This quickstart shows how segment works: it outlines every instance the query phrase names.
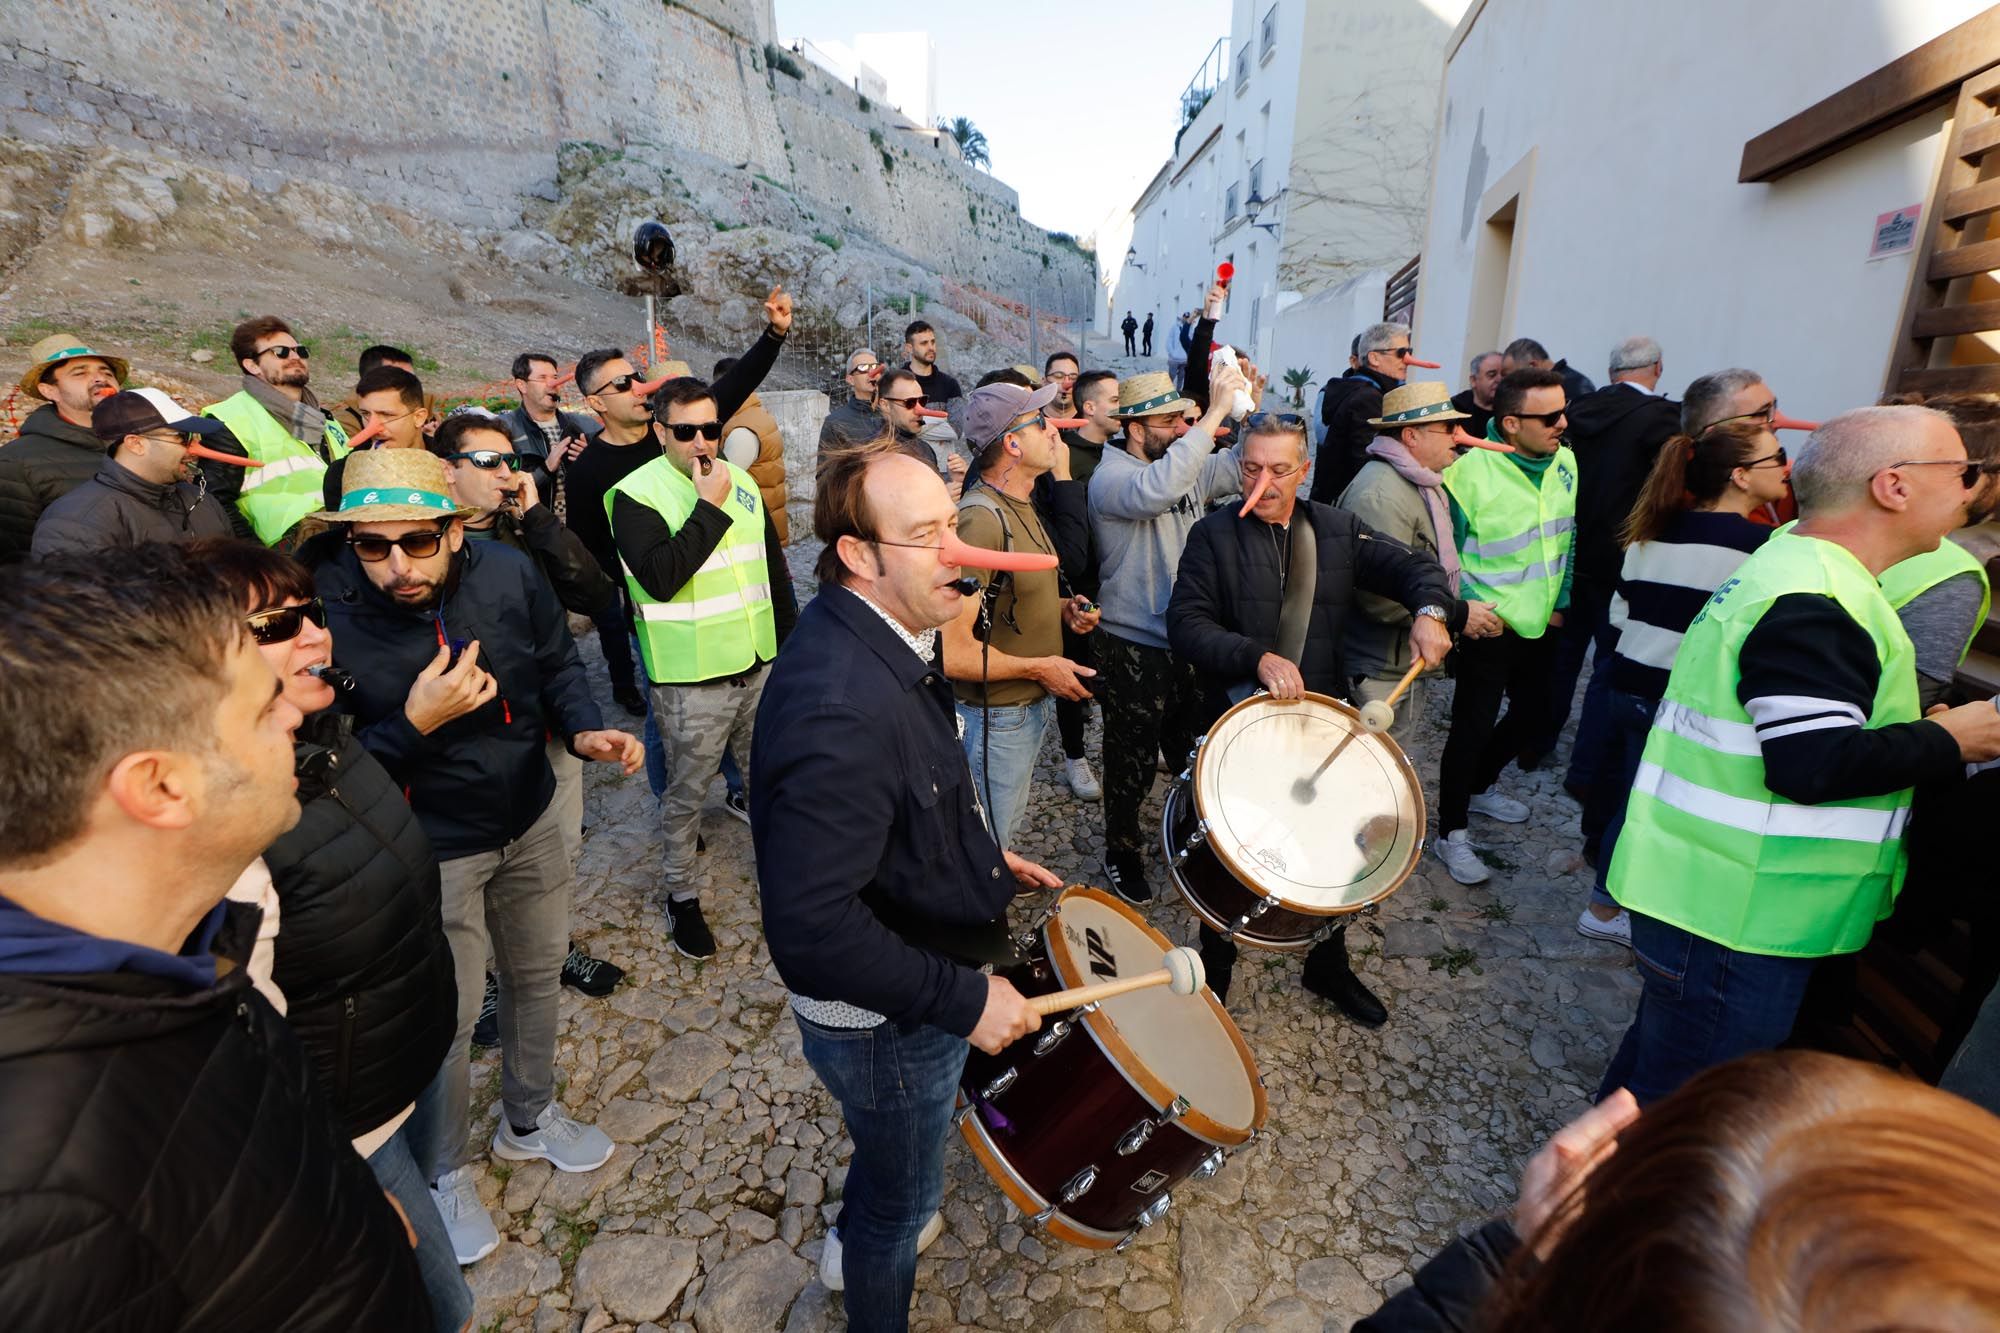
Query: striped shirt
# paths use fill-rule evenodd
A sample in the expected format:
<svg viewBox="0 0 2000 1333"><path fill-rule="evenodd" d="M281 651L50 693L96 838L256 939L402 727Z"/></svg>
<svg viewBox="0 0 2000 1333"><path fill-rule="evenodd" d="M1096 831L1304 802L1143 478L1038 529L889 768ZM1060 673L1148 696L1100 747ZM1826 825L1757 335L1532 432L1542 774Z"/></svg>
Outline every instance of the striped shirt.
<svg viewBox="0 0 2000 1333"><path fill-rule="evenodd" d="M1673 518L1660 538L1627 547L1610 610L1610 622L1620 632L1609 678L1612 688L1652 701L1664 696L1675 655L1685 631L1717 588L1770 536L1773 529L1728 512L1688 511Z"/></svg>

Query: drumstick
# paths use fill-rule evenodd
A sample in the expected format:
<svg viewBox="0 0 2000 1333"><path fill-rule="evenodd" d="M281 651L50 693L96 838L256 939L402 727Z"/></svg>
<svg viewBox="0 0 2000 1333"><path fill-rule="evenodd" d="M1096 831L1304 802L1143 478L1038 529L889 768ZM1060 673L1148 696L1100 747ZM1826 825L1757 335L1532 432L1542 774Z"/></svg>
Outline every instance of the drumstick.
<svg viewBox="0 0 2000 1333"><path fill-rule="evenodd" d="M1421 655L1415 655L1411 665L1394 688L1386 700L1371 701L1363 705L1359 712L1360 719L1365 729L1373 733L1387 732L1394 723L1394 706L1408 690L1416 677L1428 665Z"/></svg>
<svg viewBox="0 0 2000 1333"><path fill-rule="evenodd" d="M1178 945L1163 954L1163 968L1142 975L1092 984L1031 998L1028 1002L1030 1008L1042 1016L1094 1003L1133 991L1166 985L1177 995L1190 995L1199 991L1205 982L1205 971L1199 954L1193 949Z"/></svg>

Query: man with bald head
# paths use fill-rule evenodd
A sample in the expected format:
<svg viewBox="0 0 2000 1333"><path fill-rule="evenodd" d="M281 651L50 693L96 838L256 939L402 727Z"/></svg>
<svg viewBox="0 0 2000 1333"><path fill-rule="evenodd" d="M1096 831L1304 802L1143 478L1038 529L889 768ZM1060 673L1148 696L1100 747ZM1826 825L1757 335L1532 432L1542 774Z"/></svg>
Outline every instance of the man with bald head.
<svg viewBox="0 0 2000 1333"><path fill-rule="evenodd" d="M1642 1104L1663 1097L1705 1068L1785 1040L1818 959L1859 951L1892 907L1906 868L1903 837L1914 786L1952 780L1966 764L2000 757L2000 712L1991 701L1921 713L1912 643L1877 582L1884 570L1936 546L1965 516L1980 474L1947 416L1925 407L1859 408L1826 422L1806 443L1793 469L1801 520L1766 543L1726 580L1686 632L1647 742L1608 878L1609 892L1628 910L1643 989L1636 1017L1605 1076L1599 1097L1628 1086Z"/></svg>

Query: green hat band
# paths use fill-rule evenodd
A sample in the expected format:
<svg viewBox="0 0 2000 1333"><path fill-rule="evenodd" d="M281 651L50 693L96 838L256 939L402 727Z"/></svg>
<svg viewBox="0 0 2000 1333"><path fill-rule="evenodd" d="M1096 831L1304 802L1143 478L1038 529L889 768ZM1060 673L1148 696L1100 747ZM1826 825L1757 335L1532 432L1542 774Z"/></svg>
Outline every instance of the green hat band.
<svg viewBox="0 0 2000 1333"><path fill-rule="evenodd" d="M1386 414L1380 419L1386 423L1414 421L1441 414L1458 412L1453 404L1448 400L1424 404L1420 406L1391 414Z"/></svg>
<svg viewBox="0 0 2000 1333"><path fill-rule="evenodd" d="M1117 414L1121 416L1138 416L1147 415L1163 408L1168 404L1178 401L1184 396L1177 390L1170 391L1127 407L1119 407Z"/></svg>
<svg viewBox="0 0 2000 1333"><path fill-rule="evenodd" d="M385 505L410 506L435 510L447 514L458 513L458 508L450 497L429 491L416 490L372 488L367 490L350 491L343 495L338 512Z"/></svg>

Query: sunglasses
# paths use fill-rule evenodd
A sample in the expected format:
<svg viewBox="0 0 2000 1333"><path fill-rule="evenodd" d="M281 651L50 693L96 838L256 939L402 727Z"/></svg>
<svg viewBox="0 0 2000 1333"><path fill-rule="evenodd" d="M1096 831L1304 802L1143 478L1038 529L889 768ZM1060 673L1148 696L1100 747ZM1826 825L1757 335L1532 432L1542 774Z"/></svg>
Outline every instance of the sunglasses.
<svg viewBox="0 0 2000 1333"><path fill-rule="evenodd" d="M1377 352L1404 360L1411 358L1414 354L1413 348L1409 347L1389 348L1376 349Z"/></svg>
<svg viewBox="0 0 2000 1333"><path fill-rule="evenodd" d="M281 606L254 613L245 619L254 643L265 646L288 642L299 636L306 619L323 630L328 625L324 602L317 596L300 605Z"/></svg>
<svg viewBox="0 0 2000 1333"><path fill-rule="evenodd" d="M1045 412L1038 412L1028 418L1009 427L1005 434L1011 434L1040 427L1048 427L1049 419Z"/></svg>
<svg viewBox="0 0 2000 1333"><path fill-rule="evenodd" d="M1953 466L1961 469L1960 480L1963 489L1970 489L1977 485L1982 476L2000 470L2000 463L1990 464L1978 461L1942 460L1903 460L1890 465L1881 471L1920 466Z"/></svg>
<svg viewBox="0 0 2000 1333"><path fill-rule="evenodd" d="M1552 412L1544 413L1537 413L1517 412L1508 414L1524 421L1537 421L1549 428L1554 428L1558 422L1563 421L1566 417L1566 407Z"/></svg>
<svg viewBox="0 0 2000 1333"><path fill-rule="evenodd" d="M1737 465L1746 469L1753 468L1773 463L1781 468L1788 464L1788 456L1786 450L1780 446L1774 453L1749 460Z"/></svg>
<svg viewBox="0 0 2000 1333"><path fill-rule="evenodd" d="M1703 429L1704 433L1728 422L1744 420L1756 420L1768 424L1774 421L1778 411L1778 405L1775 397L1770 404L1751 412L1724 417L1716 420Z"/></svg>
<svg viewBox="0 0 2000 1333"><path fill-rule="evenodd" d="M494 470L504 466L510 471L519 472L522 468L522 460L519 455L491 450L475 450L444 455L446 460L468 462L481 470Z"/></svg>
<svg viewBox="0 0 2000 1333"><path fill-rule="evenodd" d="M608 392L623 393L629 391L635 383L640 382L636 372L628 374L603 382L595 389L588 391L586 396L597 396Z"/></svg>
<svg viewBox="0 0 2000 1333"><path fill-rule="evenodd" d="M858 374L867 375L880 369L879 362L851 367L846 373L850 375Z"/></svg>
<svg viewBox="0 0 2000 1333"><path fill-rule="evenodd" d="M400 548L409 558L422 559L436 555L444 541L444 532L440 529L408 533L398 538L370 537L350 537L347 543L362 562L375 563L388 559L392 548Z"/></svg>
<svg viewBox="0 0 2000 1333"><path fill-rule="evenodd" d="M309 359L311 354L309 349L302 345L278 345L261 350L256 355L261 356L267 354L272 355L281 361L296 356L302 359Z"/></svg>
<svg viewBox="0 0 2000 1333"><path fill-rule="evenodd" d="M719 420L699 423L661 423L677 441L685 443L693 441L698 435L710 441L718 440L722 433L722 424Z"/></svg>
<svg viewBox="0 0 2000 1333"><path fill-rule="evenodd" d="M897 404L909 409L913 409L927 405L927 400L923 395L905 398L883 398L884 402Z"/></svg>
<svg viewBox="0 0 2000 1333"><path fill-rule="evenodd" d="M1304 418L1299 414L1263 411L1250 414L1245 420L1246 433L1262 430L1273 426L1292 431L1302 431L1307 427Z"/></svg>

